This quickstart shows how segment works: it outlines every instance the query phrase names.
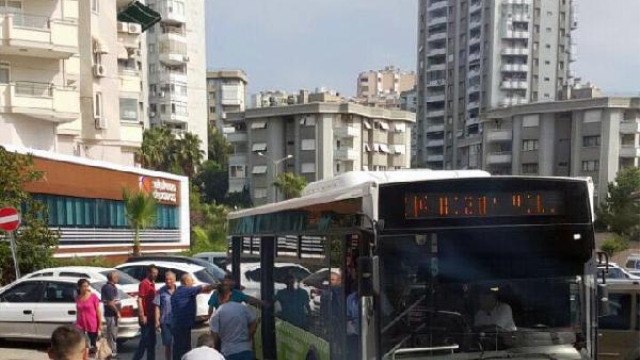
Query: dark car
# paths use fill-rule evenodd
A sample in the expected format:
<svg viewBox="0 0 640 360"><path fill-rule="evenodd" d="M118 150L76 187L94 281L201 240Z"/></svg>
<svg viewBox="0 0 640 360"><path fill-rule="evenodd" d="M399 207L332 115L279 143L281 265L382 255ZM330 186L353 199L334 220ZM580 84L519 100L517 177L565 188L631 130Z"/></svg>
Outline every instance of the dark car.
<svg viewBox="0 0 640 360"><path fill-rule="evenodd" d="M227 272L214 264L205 260L196 258L192 258L184 256L172 255L144 255L146 256L130 257L126 262L128 263L142 261L161 261L182 263L198 265L204 267L213 277L219 281L222 281Z"/></svg>

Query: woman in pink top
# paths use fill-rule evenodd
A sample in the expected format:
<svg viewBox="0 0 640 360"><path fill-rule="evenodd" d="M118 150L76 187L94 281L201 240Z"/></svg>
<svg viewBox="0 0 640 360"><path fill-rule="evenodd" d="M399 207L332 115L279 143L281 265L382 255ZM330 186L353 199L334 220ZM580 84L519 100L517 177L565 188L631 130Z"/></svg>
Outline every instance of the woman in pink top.
<svg viewBox="0 0 640 360"><path fill-rule="evenodd" d="M84 332L89 337L91 345L91 350L95 349L98 335L102 326L102 319L100 309L100 301L97 296L91 291L89 281L86 279L80 279L77 284L78 286L78 295L76 298L76 313L77 317L75 326Z"/></svg>

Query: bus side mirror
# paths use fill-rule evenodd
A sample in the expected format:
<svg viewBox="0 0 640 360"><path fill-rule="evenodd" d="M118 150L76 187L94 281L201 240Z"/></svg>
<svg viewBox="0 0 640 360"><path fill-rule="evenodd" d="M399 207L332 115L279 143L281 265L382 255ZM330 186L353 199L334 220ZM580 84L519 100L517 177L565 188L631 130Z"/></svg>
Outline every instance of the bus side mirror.
<svg viewBox="0 0 640 360"><path fill-rule="evenodd" d="M606 284L598 284L597 287L598 310L598 317L602 317L610 315L609 294L608 289Z"/></svg>

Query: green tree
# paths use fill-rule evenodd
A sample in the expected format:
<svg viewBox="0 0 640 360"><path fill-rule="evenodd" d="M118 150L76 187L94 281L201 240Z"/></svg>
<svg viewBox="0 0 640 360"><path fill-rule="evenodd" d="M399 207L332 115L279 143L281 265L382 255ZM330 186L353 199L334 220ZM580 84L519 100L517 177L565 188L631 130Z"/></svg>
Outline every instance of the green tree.
<svg viewBox="0 0 640 360"><path fill-rule="evenodd" d="M613 234L612 236L608 238L602 243L601 247L601 251L605 252L609 257L613 257L616 254L629 248L629 242L623 237L617 234Z"/></svg>
<svg viewBox="0 0 640 360"><path fill-rule="evenodd" d="M304 177L295 175L295 174L288 172L278 174L273 184L280 192L284 194L285 199L289 199L301 196L302 191L306 185L306 180Z"/></svg>
<svg viewBox="0 0 640 360"><path fill-rule="evenodd" d="M602 223L611 231L624 237L636 240L640 239L640 203L631 195L636 194L640 191L640 169L634 167L631 167L620 170L616 176L615 181L608 184L608 195L606 200L600 207L597 212L599 220Z"/></svg>
<svg viewBox="0 0 640 360"><path fill-rule="evenodd" d="M223 169L228 169L228 161L229 155L233 152L233 148L231 144L227 141L223 134L220 133L215 126L209 127L208 142L208 159L218 164Z"/></svg>
<svg viewBox="0 0 640 360"><path fill-rule="evenodd" d="M195 187L191 187L190 194L190 204L191 240L192 249L197 248L201 251L213 251L217 249L226 249L227 219L228 209L225 205L203 203L200 195ZM206 236L207 242L201 241ZM200 250L205 247L209 250Z"/></svg>
<svg viewBox="0 0 640 360"><path fill-rule="evenodd" d="M228 168L223 168L218 164L211 160L207 160L202 165L193 180L194 185L198 188L205 202L223 203L229 187L228 174Z"/></svg>
<svg viewBox="0 0 640 360"><path fill-rule="evenodd" d="M143 168L161 171L169 171L173 162L173 154L175 143L175 137L168 128L157 127L145 131L143 134L143 141L137 155L140 162Z"/></svg>
<svg viewBox="0 0 640 360"><path fill-rule="evenodd" d="M53 261L52 250L59 244L59 234L48 227L48 218L46 206L39 202L34 200L28 192L24 190L26 184L38 181L43 181L44 173L35 170L31 156L12 153L0 146L0 200L0 207L13 207L21 211L22 227L14 233L16 242L18 262L21 273L28 273L51 265ZM0 245L0 284L7 284L15 279L15 270L8 242L2 241Z"/></svg>
<svg viewBox="0 0 640 360"><path fill-rule="evenodd" d="M146 194L139 191L133 194L130 193L127 189L123 189L123 199L125 207L125 216L129 225L134 231L133 254L135 256L140 256L140 231L149 227L156 221L156 203L152 194Z"/></svg>
<svg viewBox="0 0 640 360"><path fill-rule="evenodd" d="M176 163L182 168L184 175L192 178L195 174L199 166L203 161L205 153L201 148L201 141L197 135L192 133L184 133L180 138L175 140L175 144L174 148L175 154L174 154Z"/></svg>

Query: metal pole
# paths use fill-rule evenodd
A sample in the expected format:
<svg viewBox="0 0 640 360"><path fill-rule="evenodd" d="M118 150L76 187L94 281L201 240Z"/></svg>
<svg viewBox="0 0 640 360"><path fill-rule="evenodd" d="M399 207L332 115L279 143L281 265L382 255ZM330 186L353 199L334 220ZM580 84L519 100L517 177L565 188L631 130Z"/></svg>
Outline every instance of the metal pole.
<svg viewBox="0 0 640 360"><path fill-rule="evenodd" d="M16 276L16 280L20 278L20 273L17 256L17 252L15 240L13 233L13 231L7 232L8 237L10 242L10 246L14 264Z"/></svg>

